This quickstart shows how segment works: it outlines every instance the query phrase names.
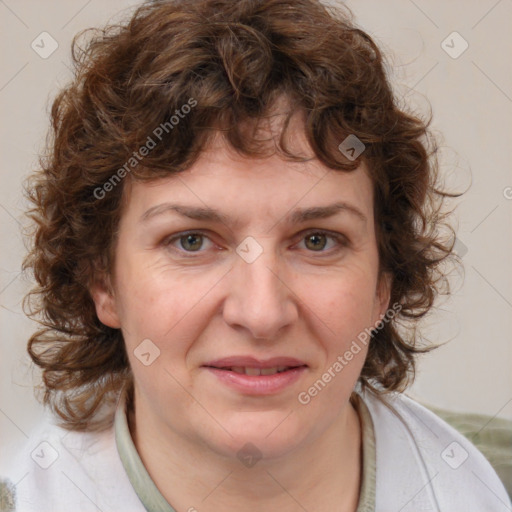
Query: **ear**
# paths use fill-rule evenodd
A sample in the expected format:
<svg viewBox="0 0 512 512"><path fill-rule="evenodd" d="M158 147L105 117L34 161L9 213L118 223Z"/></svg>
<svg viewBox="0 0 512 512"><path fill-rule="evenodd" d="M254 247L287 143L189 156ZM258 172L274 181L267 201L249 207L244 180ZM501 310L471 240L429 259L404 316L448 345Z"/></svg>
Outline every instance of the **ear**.
<svg viewBox="0 0 512 512"><path fill-rule="evenodd" d="M374 324L380 320L384 316L387 311L389 307L390 298L391 294L392 276L389 272L384 272L380 275L377 287L375 300L374 317Z"/></svg>
<svg viewBox="0 0 512 512"><path fill-rule="evenodd" d="M95 305L96 312L99 319L106 326L113 328L120 328L121 325L117 311L117 306L116 299L109 280L106 276L96 278L90 288L90 292Z"/></svg>

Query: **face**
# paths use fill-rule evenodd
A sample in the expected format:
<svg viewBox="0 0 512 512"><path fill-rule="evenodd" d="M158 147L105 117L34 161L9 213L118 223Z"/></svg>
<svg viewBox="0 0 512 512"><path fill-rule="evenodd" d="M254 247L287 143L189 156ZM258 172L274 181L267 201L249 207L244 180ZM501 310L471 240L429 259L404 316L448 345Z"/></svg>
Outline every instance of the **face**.
<svg viewBox="0 0 512 512"><path fill-rule="evenodd" d="M135 381L135 404L137 429L146 422L154 428L232 458L247 441L256 445L266 457L280 456L312 442L346 414L349 397L360 373L368 349L364 346L336 372L333 367L361 332L375 324L388 307L388 283L378 279L378 257L373 216L372 183L363 164L352 173L332 171L315 160L305 163L288 163L276 155L263 159L251 159L234 154L219 138L190 169L178 175L148 183L133 182L124 190L126 200L120 223L111 288L95 288L93 295L101 322L122 330ZM306 391L321 378L325 385L313 396ZM295 129L296 140L306 144L299 129ZM331 379L321 377L331 368Z"/></svg>

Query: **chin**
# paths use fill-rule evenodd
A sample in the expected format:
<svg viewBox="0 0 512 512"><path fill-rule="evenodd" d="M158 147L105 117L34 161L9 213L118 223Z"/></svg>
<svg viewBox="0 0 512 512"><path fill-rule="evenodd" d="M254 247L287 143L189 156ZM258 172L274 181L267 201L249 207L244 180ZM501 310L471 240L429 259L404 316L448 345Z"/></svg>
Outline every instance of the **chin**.
<svg viewBox="0 0 512 512"><path fill-rule="evenodd" d="M286 455L305 442L308 432L304 425L299 424L291 411L271 411L267 412L259 411L257 412L239 412L232 415L230 419L222 422L229 434L223 430L219 429L216 436L212 439L212 430L208 430L206 442L212 450L221 455L231 458L241 458L247 453L266 459L278 458Z"/></svg>

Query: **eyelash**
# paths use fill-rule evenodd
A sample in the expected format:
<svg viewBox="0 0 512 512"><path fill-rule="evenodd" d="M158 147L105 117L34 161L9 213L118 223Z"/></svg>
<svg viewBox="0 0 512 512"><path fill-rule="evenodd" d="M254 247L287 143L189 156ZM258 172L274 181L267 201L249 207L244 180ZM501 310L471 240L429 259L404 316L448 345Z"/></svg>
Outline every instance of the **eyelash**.
<svg viewBox="0 0 512 512"><path fill-rule="evenodd" d="M336 241L338 247L330 250L312 251L307 252L322 254L327 254L331 255L348 246L349 242L345 236L325 230L312 229L302 234L300 242L304 241L309 236L317 234L318 235L325 235L326 237ZM188 231L179 233L165 239L162 244L166 247L170 247L175 251L188 258L194 258L205 251L201 250L195 251L188 251L184 249L175 247L171 247L173 243L188 235L199 235L205 237L213 243L206 233L200 230L195 231Z"/></svg>

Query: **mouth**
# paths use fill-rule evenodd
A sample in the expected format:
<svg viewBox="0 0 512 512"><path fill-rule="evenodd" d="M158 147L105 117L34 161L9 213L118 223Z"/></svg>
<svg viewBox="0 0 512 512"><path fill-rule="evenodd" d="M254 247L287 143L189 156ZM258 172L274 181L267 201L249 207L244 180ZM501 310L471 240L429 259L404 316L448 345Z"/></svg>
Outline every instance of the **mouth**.
<svg viewBox="0 0 512 512"><path fill-rule="evenodd" d="M217 369L217 370L230 371L238 374L252 376L257 376L264 375L262 376L274 375L278 373L282 373L296 368L305 367L305 365L295 366L278 366L262 368L261 367L241 366L221 367L209 366L207 365L206 367Z"/></svg>
<svg viewBox="0 0 512 512"><path fill-rule="evenodd" d="M307 369L308 365L301 361L290 358L275 358L265 361L260 361L251 357L234 357L211 362L202 366L207 370L220 382L231 389L247 395L267 395L279 393L294 384Z"/></svg>

